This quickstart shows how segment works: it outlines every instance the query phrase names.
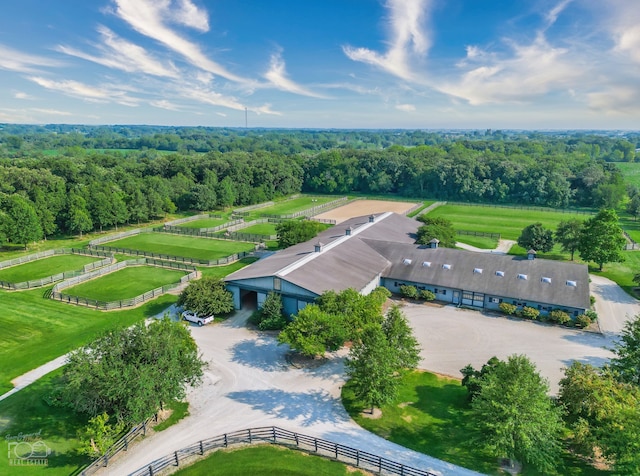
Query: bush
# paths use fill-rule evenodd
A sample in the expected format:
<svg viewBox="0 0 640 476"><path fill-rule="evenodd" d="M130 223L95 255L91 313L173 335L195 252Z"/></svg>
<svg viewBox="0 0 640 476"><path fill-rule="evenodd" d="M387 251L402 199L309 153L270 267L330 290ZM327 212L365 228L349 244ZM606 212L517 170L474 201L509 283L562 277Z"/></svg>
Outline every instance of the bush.
<svg viewBox="0 0 640 476"><path fill-rule="evenodd" d="M517 309L517 306L504 302L503 302L499 304L499 309L504 313L508 315L514 315Z"/></svg>
<svg viewBox="0 0 640 476"><path fill-rule="evenodd" d="M592 310L587 310L585 313L586 316L589 317L592 322L597 320L598 318L598 316L596 312Z"/></svg>
<svg viewBox="0 0 640 476"><path fill-rule="evenodd" d="M591 321L590 317L585 314L582 314L576 317L576 326L581 328L585 328L589 326L590 325L592 321Z"/></svg>
<svg viewBox="0 0 640 476"><path fill-rule="evenodd" d="M533 320L537 319L540 313L540 311L534 308L525 306L522 310L521 313L522 317Z"/></svg>
<svg viewBox="0 0 640 476"><path fill-rule="evenodd" d="M594 305L596 300L595 296L591 295L590 296L590 305L592 306Z"/></svg>
<svg viewBox="0 0 640 476"><path fill-rule="evenodd" d="M428 290L421 290L419 293L419 297L424 300L427 301L431 301L435 300L435 296L436 297L434 293Z"/></svg>
<svg viewBox="0 0 640 476"><path fill-rule="evenodd" d="M404 297L411 299L416 299L418 296L418 290L415 286L407 285L401 285L400 288L400 294Z"/></svg>
<svg viewBox="0 0 640 476"><path fill-rule="evenodd" d="M287 322L282 311L282 303L280 295L276 293L270 292L264 302L261 309L254 312L249 319L249 323L256 325L261 330L281 330L286 326Z"/></svg>
<svg viewBox="0 0 640 476"><path fill-rule="evenodd" d="M557 323L564 325L568 324L571 320L570 316L565 312L557 309L550 312L549 316L551 321Z"/></svg>

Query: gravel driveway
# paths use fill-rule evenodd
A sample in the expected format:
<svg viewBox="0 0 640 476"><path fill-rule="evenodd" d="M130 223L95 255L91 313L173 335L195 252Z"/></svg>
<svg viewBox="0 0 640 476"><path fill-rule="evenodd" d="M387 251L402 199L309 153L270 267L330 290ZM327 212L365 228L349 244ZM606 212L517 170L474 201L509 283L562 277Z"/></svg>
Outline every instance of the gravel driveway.
<svg viewBox="0 0 640 476"><path fill-rule="evenodd" d="M126 475L156 459L197 441L224 433L247 428L273 425L350 446L416 467L436 471L444 475L478 475L473 472L407 449L376 436L362 429L351 420L341 404L340 389L343 383L343 361L339 355L334 355L331 361L313 370L297 369L288 365L285 358L286 347L278 345L272 335L250 331L243 326L247 313L239 313L234 318L221 324L210 325L200 328L192 326L192 334L209 365L203 385L189 393L190 416L166 430L143 440L98 474Z"/></svg>
<svg viewBox="0 0 640 476"><path fill-rule="evenodd" d="M640 302L630 296L614 282L606 278L594 275L590 275L591 282L590 287L591 294L595 296L595 309L599 316L600 331L607 335L619 334L627 321L635 316L640 314Z"/></svg>

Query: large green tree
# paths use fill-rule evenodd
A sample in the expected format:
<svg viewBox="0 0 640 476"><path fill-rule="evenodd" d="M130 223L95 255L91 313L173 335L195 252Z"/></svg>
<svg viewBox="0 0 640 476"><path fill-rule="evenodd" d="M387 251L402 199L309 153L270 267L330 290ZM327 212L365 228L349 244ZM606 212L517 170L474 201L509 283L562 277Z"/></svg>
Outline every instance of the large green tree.
<svg viewBox="0 0 640 476"><path fill-rule="evenodd" d="M532 249L539 252L550 252L554 244L552 230L545 229L541 223L535 223L524 228L516 243L521 247L527 250Z"/></svg>
<svg viewBox="0 0 640 476"><path fill-rule="evenodd" d="M623 250L626 242L615 211L611 209L603 209L595 216L585 221L581 236L578 250L582 259L586 261L592 261L598 264L601 272L605 263L612 262L620 262L624 261Z"/></svg>
<svg viewBox="0 0 640 476"><path fill-rule="evenodd" d="M347 338L348 334L341 316L323 311L317 304L309 304L300 311L278 336L279 344L287 344L293 349L304 355L311 357L322 355L327 351L335 351L343 345Z"/></svg>
<svg viewBox="0 0 640 476"><path fill-rule="evenodd" d="M471 403L471 414L481 433L481 442L495 457L504 458L531 466L541 473L554 472L560 453L560 437L562 429L561 411L548 396L549 387L547 382L540 376L535 367L527 357L522 355L512 355L505 362L501 362L479 379L480 390Z"/></svg>
<svg viewBox="0 0 640 476"><path fill-rule="evenodd" d="M179 297L177 304L189 310L194 311L203 316L228 314L234 310L232 293L226 289L224 281L214 277L204 277L198 280L192 281L182 292Z"/></svg>
<svg viewBox="0 0 640 476"><path fill-rule="evenodd" d="M26 250L28 244L43 238L43 233L39 218L32 203L28 199L16 194L5 197L3 205L7 222L4 227L4 232L8 241L18 244L22 244Z"/></svg>
<svg viewBox="0 0 640 476"><path fill-rule="evenodd" d="M173 322L166 318L147 324L139 323L129 328L108 331L89 344L71 353L64 371L61 395L63 402L75 410L93 417L106 413L129 425L138 423L153 415L169 401L184 398L187 386L197 385L201 380L205 363L200 359L197 346L188 329L178 322Z"/></svg>
<svg viewBox="0 0 640 476"><path fill-rule="evenodd" d="M636 315L631 319L626 322L619 340L615 343L614 348L615 357L611 359L610 366L616 372L616 376L620 381L632 384L640 387L640 316Z"/></svg>
<svg viewBox="0 0 640 476"><path fill-rule="evenodd" d="M433 239L439 240L439 246L450 248L455 248L456 244L456 233L450 220L442 217L430 217L426 215L422 215L417 219L425 224L418 228L416 243L421 244L428 244Z"/></svg>
<svg viewBox="0 0 640 476"><path fill-rule="evenodd" d="M279 247L284 248L303 242L310 240L318 234L324 227L321 223L310 220L289 220L277 224L275 228L277 234Z"/></svg>
<svg viewBox="0 0 640 476"><path fill-rule="evenodd" d="M382 329L388 344L394 350L395 368L399 370L410 369L415 369L420 361L420 346L413 334L413 332L399 306L393 305L387 312L384 320L382 324Z"/></svg>
<svg viewBox="0 0 640 476"><path fill-rule="evenodd" d="M563 252L571 252L571 261L574 261L574 254L579 248L581 235L583 228L583 221L575 218L565 221L561 221L558 225L555 234L555 241L561 245Z"/></svg>

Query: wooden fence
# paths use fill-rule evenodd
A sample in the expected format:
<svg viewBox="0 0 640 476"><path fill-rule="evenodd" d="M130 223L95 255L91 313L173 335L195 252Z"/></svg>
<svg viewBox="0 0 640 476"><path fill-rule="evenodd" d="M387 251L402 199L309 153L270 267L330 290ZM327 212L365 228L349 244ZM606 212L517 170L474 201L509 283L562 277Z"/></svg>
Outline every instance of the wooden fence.
<svg viewBox="0 0 640 476"><path fill-rule="evenodd" d="M4 281L0 281L0 288L12 290L21 290L44 286L59 281L81 275L95 269L112 264L115 260L112 254L86 249L64 249L49 250L0 263L0 269L25 263L55 255L68 254L75 254L79 255L101 257L102 260L90 263L86 265L80 270L68 271L52 275L39 279L16 283ZM14 263L8 265L5 263Z"/></svg>
<svg viewBox="0 0 640 476"><path fill-rule="evenodd" d="M218 218L219 219L223 218L223 216L218 214L200 214L178 219L169 221L164 223L164 226L174 226L202 219L212 218L214 219Z"/></svg>
<svg viewBox="0 0 640 476"><path fill-rule="evenodd" d="M149 300L164 294L176 288L193 279L197 276L197 270L195 267L175 262L143 258L144 259L130 260L116 263L106 267L68 279L54 286L49 296L52 299L67 303L86 306L102 310L109 310L118 309L135 306ZM148 265L179 270L189 271L189 273L181 278L179 283L172 283L152 290L133 298L106 302L97 300L80 297L60 292L65 289L106 274L117 271L126 267L136 265Z"/></svg>
<svg viewBox="0 0 640 476"><path fill-rule="evenodd" d="M503 204L489 203L467 202L446 201L448 205L467 206L472 206L490 208L500 208L513 209L537 211L562 213L571 214L591 215L595 215L596 212L586 209L560 208L555 208L534 206L530 206L522 204Z"/></svg>
<svg viewBox="0 0 640 476"><path fill-rule="evenodd" d="M501 234L499 233L482 232L465 230L456 230L456 234L460 235L475 236L488 237L496 239L500 240L499 239L501 238Z"/></svg>
<svg viewBox="0 0 640 476"><path fill-rule="evenodd" d="M310 217L315 215L344 205L349 201L348 197L342 197L332 201L317 205L307 209L292 213L286 214L265 214L262 216L269 218L292 219L303 217Z"/></svg>
<svg viewBox="0 0 640 476"><path fill-rule="evenodd" d="M235 445L271 443L301 450L366 470L380 474L407 476L436 476L436 474L426 470L414 468L365 451L322 439L282 429L278 427L262 427L227 433L195 443L154 461L132 473L130 476L153 476L168 468L174 468L194 457L199 457L210 451Z"/></svg>
<svg viewBox="0 0 640 476"><path fill-rule="evenodd" d="M627 241L625 245L625 250L635 250L640 249L640 247L637 242L635 242L627 232L623 230L623 233Z"/></svg>
<svg viewBox="0 0 640 476"><path fill-rule="evenodd" d="M93 249L95 245L99 245L106 242L114 241L119 240L124 238L142 233L148 233L154 231L151 229L134 229L128 231L106 236L104 237L98 238L89 242L89 247Z"/></svg>

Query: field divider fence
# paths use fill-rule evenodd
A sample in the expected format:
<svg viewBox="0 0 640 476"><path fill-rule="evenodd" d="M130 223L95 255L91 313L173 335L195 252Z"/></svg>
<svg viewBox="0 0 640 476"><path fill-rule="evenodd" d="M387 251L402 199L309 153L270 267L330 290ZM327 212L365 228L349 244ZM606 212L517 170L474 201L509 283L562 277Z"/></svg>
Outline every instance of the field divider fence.
<svg viewBox="0 0 640 476"><path fill-rule="evenodd" d="M597 213L592 210L568 208L556 208L533 206L518 204L500 204L492 203L470 202L463 202L447 201L445 204L459 206L470 206L490 208L499 208L536 211L563 213L570 214L593 215Z"/></svg>
<svg viewBox="0 0 640 476"><path fill-rule="evenodd" d="M149 300L153 299L179 287L184 286L184 284L197 277L197 269L193 266L181 263L170 261L145 258L130 260L120 262L86 273L65 280L53 286L50 297L52 299L67 303L92 307L101 310L109 310L118 309L135 306ZM146 292L133 298L111 301L101 301L72 295L60 292L63 290L98 277L120 270L128 266L138 266L141 265L147 265L177 270L188 271L189 273L181 278L179 282L162 286Z"/></svg>
<svg viewBox="0 0 640 476"><path fill-rule="evenodd" d="M379 474L406 476L437 476L433 472L408 466L372 453L330 441L272 426L247 429L234 432L227 433L203 440L182 448L162 458L157 459L130 474L130 476L153 476L161 474L163 470L174 470L182 464L186 464L212 451L239 445L262 444L274 444L316 455ZM100 465L106 466L107 460L98 459ZM92 473L83 471L83 475Z"/></svg>
<svg viewBox="0 0 640 476"><path fill-rule="evenodd" d="M623 230L623 233L627 241L625 245L625 250L635 250L640 249L640 247L636 241L629 235L627 231Z"/></svg>
<svg viewBox="0 0 640 476"><path fill-rule="evenodd" d="M335 200L314 206L300 211L287 214L265 214L262 216L269 218L292 219L303 217L311 217L322 212L328 211L332 209L340 207L353 200L346 197L342 197Z"/></svg>
<svg viewBox="0 0 640 476"><path fill-rule="evenodd" d="M215 219L220 219L224 218L223 215L215 214L200 214L178 219L168 221L164 223L164 226L175 226L181 224L187 223L193 221L197 221L197 220L210 218Z"/></svg>
<svg viewBox="0 0 640 476"><path fill-rule="evenodd" d="M474 236L487 237L500 240L501 238L501 234L499 233L483 232L464 230L456 230L456 234L459 235Z"/></svg>
<svg viewBox="0 0 640 476"><path fill-rule="evenodd" d="M418 202L420 203L417 203L413 206L404 212L403 213L404 216L408 216L408 215L422 207L425 204L422 202Z"/></svg>
<svg viewBox="0 0 640 476"><path fill-rule="evenodd" d="M133 256L140 256L146 258L151 258L192 265L198 265L207 267L225 265L233 263L247 256L252 256L255 250L235 253L226 257L213 260L202 260L194 258L183 257L172 255L161 254L126 248L122 248L107 246L93 245L92 249Z"/></svg>
<svg viewBox="0 0 640 476"><path fill-rule="evenodd" d="M40 287L84 274L94 269L100 268L115 263L114 254L87 249L63 248L33 254L0 263L0 269L18 265L57 255L74 254L78 255L99 257L103 259L86 265L80 270L67 271L48 276L43 278L16 283L0 280L0 288L12 290L22 290ZM13 263L8 265L5 263Z"/></svg>
<svg viewBox="0 0 640 476"><path fill-rule="evenodd" d="M233 209L232 213L236 215L245 215L254 210L271 207L271 206L275 205L275 202L271 201L261 203Z"/></svg>
<svg viewBox="0 0 640 476"><path fill-rule="evenodd" d="M89 248L94 248L94 246L99 245L106 242L119 240L127 237L137 235L143 233L149 233L155 230L147 228L142 229L138 228L124 232L122 232L98 238L89 242Z"/></svg>

